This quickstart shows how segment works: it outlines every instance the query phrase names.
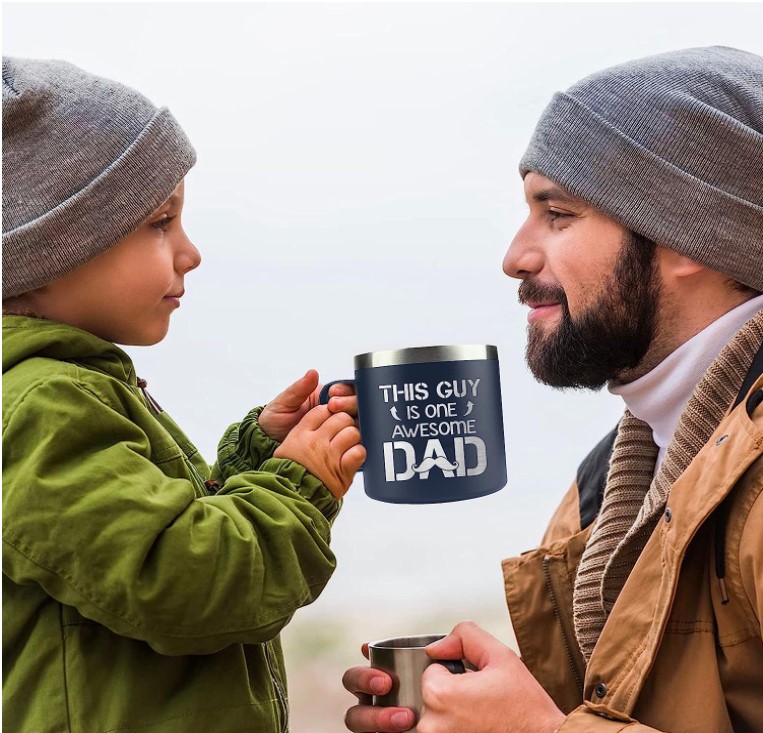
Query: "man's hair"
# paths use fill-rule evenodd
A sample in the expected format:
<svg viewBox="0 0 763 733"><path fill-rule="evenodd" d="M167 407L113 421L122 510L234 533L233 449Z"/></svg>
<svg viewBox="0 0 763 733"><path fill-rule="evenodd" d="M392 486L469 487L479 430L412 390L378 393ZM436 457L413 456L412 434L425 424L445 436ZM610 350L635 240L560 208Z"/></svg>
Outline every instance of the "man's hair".
<svg viewBox="0 0 763 733"><path fill-rule="evenodd" d="M729 278L728 285L731 290L737 292L744 294L748 296L748 300L763 294L762 292L735 280Z"/></svg>
<svg viewBox="0 0 763 733"><path fill-rule="evenodd" d="M627 241L627 246L631 247L636 246L649 248L650 257L653 257L657 244L651 239L632 230L628 230L630 235ZM727 278L726 283L727 287L733 292L737 292L748 296L747 301L763 294L762 292L756 289L731 278Z"/></svg>

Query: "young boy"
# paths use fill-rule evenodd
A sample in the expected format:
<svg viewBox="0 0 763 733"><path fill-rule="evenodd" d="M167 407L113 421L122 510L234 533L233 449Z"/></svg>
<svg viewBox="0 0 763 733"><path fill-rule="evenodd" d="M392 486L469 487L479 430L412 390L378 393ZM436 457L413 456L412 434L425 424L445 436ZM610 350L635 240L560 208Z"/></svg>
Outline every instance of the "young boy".
<svg viewBox="0 0 763 733"><path fill-rule="evenodd" d="M17 733L195 732L286 731L288 719L284 669L278 634L297 609L318 597L336 565L329 544L330 525L364 455L349 399L335 414L325 406L313 407L319 376L312 370L265 407L255 409L223 435L215 465L209 467L177 426L148 395L128 356L114 344L148 345L161 341L184 292L186 274L198 266L201 257L182 229L183 180L196 155L174 117L131 89L59 61L3 60L3 718L3 729Z"/></svg>

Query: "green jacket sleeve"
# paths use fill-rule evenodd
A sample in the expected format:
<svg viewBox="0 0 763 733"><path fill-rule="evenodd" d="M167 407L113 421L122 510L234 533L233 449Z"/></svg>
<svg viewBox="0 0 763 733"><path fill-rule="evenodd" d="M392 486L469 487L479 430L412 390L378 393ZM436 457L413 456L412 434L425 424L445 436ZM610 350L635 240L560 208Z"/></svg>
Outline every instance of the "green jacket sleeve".
<svg viewBox="0 0 763 733"><path fill-rule="evenodd" d="M221 483L240 473L259 469L278 473L283 460L271 458L279 443L266 435L259 425L259 417L264 407L256 407L250 411L243 420L230 426L219 443L217 461L211 468L211 478ZM292 466L291 470L298 472L300 483L318 484L310 491L309 499L333 525L343 501L335 499L319 480L309 481L310 474L299 464L288 462Z"/></svg>
<svg viewBox="0 0 763 733"><path fill-rule="evenodd" d="M256 407L248 413L240 423L235 423L227 429L220 442L218 448L217 460L212 469L211 478L223 482L233 475L257 468L266 460L272 457L278 443L268 437L260 427L258 421L264 407Z"/></svg>
<svg viewBox="0 0 763 733"><path fill-rule="evenodd" d="M199 498L188 479L168 477L151 459L151 447L145 432L126 416L114 389L63 377L48 380L30 390L4 425L3 571L14 583L38 583L49 595L120 635L143 640L162 654L210 654L232 643L257 643L273 638L299 607L315 599L328 580L336 564L329 546L329 522L313 501L327 493L322 483L294 462L268 458L259 470L248 470L230 476L216 495Z"/></svg>

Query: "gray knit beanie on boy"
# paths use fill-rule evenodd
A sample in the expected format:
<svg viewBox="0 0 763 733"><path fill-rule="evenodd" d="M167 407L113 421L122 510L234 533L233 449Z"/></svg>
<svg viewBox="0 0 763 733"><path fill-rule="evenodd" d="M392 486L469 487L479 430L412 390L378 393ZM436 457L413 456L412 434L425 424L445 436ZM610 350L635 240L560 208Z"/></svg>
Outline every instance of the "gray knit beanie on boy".
<svg viewBox="0 0 763 733"><path fill-rule="evenodd" d="M543 113L520 165L521 174L536 170L630 229L757 290L763 292L763 57L731 48L711 47L670 52L615 66L583 79L564 93L557 93Z"/></svg>
<svg viewBox="0 0 763 733"><path fill-rule="evenodd" d="M195 162L195 152L182 129L166 108L157 108L147 98L127 86L90 74L65 61L3 58L3 299L20 294L43 285L72 270L114 245L134 230L165 201Z"/></svg>

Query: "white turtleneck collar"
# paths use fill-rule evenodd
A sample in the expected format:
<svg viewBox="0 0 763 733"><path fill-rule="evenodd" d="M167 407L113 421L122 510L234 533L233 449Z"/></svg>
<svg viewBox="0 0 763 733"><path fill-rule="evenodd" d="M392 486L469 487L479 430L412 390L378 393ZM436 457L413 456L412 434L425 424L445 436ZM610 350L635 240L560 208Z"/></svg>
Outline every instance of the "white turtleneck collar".
<svg viewBox="0 0 763 733"><path fill-rule="evenodd" d="M697 384L710 365L743 324L763 308L763 294L746 302L725 314L680 346L649 372L633 382L610 387L608 391L622 397L629 411L636 417L644 421L652 428L653 438L659 449L656 467L660 464L683 411Z"/></svg>

